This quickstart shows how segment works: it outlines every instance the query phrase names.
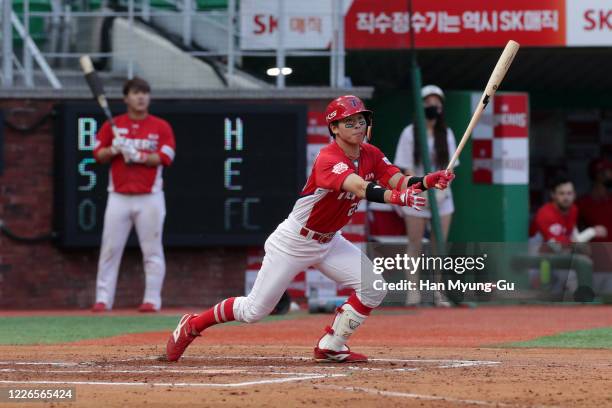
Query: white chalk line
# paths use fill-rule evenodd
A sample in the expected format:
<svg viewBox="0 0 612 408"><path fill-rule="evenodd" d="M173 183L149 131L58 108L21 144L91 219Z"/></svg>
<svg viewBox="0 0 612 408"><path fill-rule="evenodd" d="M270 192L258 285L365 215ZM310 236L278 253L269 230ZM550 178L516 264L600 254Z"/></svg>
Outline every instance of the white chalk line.
<svg viewBox="0 0 612 408"><path fill-rule="evenodd" d="M49 362L34 361L36 362L24 361L0 361L0 365L60 365L71 366L93 364L99 365L126 362L130 362L142 360L155 360L159 358L153 355L148 357L133 358L94 362L96 361L84 362L63 362L59 361ZM369 361L390 362L404 362L437 363L457 364L486 365L499 364L502 363L498 361L478 360L441 359L411 359L389 358L370 358ZM288 356L252 356L248 357L236 356L188 356L187 359L208 360L287 360L312 361L312 357ZM157 366L160 367L167 367L165 366Z"/></svg>
<svg viewBox="0 0 612 408"><path fill-rule="evenodd" d="M39 362L17 361L0 361L0 365L39 365L62 366L76 366L81 365L84 363L68 362Z"/></svg>
<svg viewBox="0 0 612 408"><path fill-rule="evenodd" d="M479 400L454 398L454 397L432 395L411 393L379 390L371 388L348 386L326 385L317 385L317 387L354 392L363 392L369 394L403 398L438 401L474 405L500 407L524 407L525 405Z"/></svg>
<svg viewBox="0 0 612 408"><path fill-rule="evenodd" d="M0 369L0 372L25 372L48 373L83 374L96 373L100 374L109 373L118 373L141 374L148 374L153 373L160 374L160 370L45 370L23 369ZM173 369L171 370L164 370L163 373L177 373L186 374L190 373L199 374L234 374L238 373L251 374L261 374L261 372L250 372L246 370L226 369L228 370L220 369L213 370L209 369L189 370L179 370Z"/></svg>
<svg viewBox="0 0 612 408"><path fill-rule="evenodd" d="M200 383L184 382L178 383L150 382L76 381L64 381L36 380L24 381L2 380L0 384L56 384L79 385L118 386L201 387L246 387L256 385L273 384L331 378L345 377L349 374L290 372L280 372L261 371L262 368L277 370L285 368L297 368L293 366L279 366L275 365L243 367L237 369L227 368L191 366L195 369L188 369L184 366L173 368L167 365L148 366L160 370L133 370L105 369L111 367L121 366L121 362L156 359L157 357L152 358L129 359L98 362L64 362L60 361L44 362L36 361L0 362L0 365L9 365L65 367L86 367L96 366L96 370L74 370L8 369L0 369L0 372L27 372L77 374L105 373L150 374L176 373L185 374L217 374L276 375L291 376L286 378L266 379L233 383ZM487 366L501 364L501 362L493 361L445 359L386 359L371 359L370 361L401 363L412 363L439 364L437 368L471 367L483 365ZM370 371L381 372L399 371L410 372L419 371L419 368L389 368L336 365L317 365L317 370L345 369L353 371ZM246 358L237 356L227 357L209 357L197 356L192 358L200 360L206 359L221 360L225 359L234 360L287 360L312 361L312 358L302 357L255 356ZM339 387L345 390L354 391L358 390L380 394L379 390L351 387ZM399 393L398 395L388 395L416 398L422 398L429 397L416 394ZM453 402L462 402L442 397L428 396L432 399L447 400Z"/></svg>
<svg viewBox="0 0 612 408"><path fill-rule="evenodd" d="M233 383L169 383L147 382L115 382L93 381L59 381L37 380L22 381L4 380L0 380L0 384L51 384L74 385L109 386L127 386L172 387L216 387L220 388L227 387L244 387L256 385L272 384L292 382L337 377L346 377L346 374L323 374L319 375L308 375L297 377L293 377L278 379L262 380Z"/></svg>
<svg viewBox="0 0 612 408"><path fill-rule="evenodd" d="M416 363L432 365L439 364L432 368L444 369L449 368L457 368L483 366L494 366L502 363L498 361L477 360L439 359L404 359L382 358L375 358L368 361L375 362L408 363ZM100 362L82 362L78 363L72 362L30 362L24 361L14 362L0 361L0 365L31 365L42 366L46 365L59 367L92 366L100 368L118 366L123 362L146 361L157 359L159 357L151 356L153 357L123 359ZM258 361L267 360L313 361L309 357L290 356L286 357L274 356L253 356L249 357L233 356L224 357L220 356L191 356L186 359L205 360L254 360ZM327 365L319 365L318 369L346 369L354 371L408 372L421 371L421 367L386 368L376 367L370 367L350 366L334 364ZM158 368L165 372L174 372L166 365L154 365L149 368ZM269 369L296 368L287 366L268 366ZM248 367L240 367L240 368L254 370L260 369L263 367ZM197 366L186 366L198 369L204 369L207 367ZM212 366L208 369L219 369ZM111 372L108 369L104 372Z"/></svg>
<svg viewBox="0 0 612 408"><path fill-rule="evenodd" d="M291 375L296 376L325 375L320 373L290 372L273 372L251 371L244 369L201 369L189 370L173 369L160 371L160 370L80 370L57 370L13 369L0 369L0 372L29 373L41 373L64 374L89 374L93 373L102 374L113 374L117 373L122 374L159 374L168 373L191 374L234 374L257 375L287 376Z"/></svg>
<svg viewBox="0 0 612 408"><path fill-rule="evenodd" d="M489 365L502 364L498 361L480 360L439 359L412 359L390 358L371 358L367 361L374 362L390 362L431 363L443 363L448 365L461 364L468 364L472 366L477 365ZM288 356L249 356L251 357L241 356L186 356L185 359L212 360L286 360L309 361L314 359L310 357ZM136 361L140 359L134 358L136 359L116 360L117 361Z"/></svg>

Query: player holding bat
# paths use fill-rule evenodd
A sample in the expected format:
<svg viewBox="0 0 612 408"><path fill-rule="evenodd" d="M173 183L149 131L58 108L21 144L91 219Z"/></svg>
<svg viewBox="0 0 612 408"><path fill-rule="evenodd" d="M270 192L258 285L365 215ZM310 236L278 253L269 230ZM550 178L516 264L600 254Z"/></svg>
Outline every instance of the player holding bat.
<svg viewBox="0 0 612 408"><path fill-rule="evenodd" d="M145 274L145 293L139 312L155 312L161 308L161 291L165 273L165 261L162 242L162 234L165 215L165 201L162 189L162 169L173 162L175 154L175 139L170 125L162 119L149 114L150 86L145 80L137 77L126 82L123 88L124 101L128 113L112 118L102 86L87 56L80 61L88 83L108 119L98 132L93 154L97 162L110 165L107 208L105 212L101 251L98 266L96 290L96 302L91 311L98 312L110 310L113 305L121 257L131 229L135 226L142 252Z"/></svg>
<svg viewBox="0 0 612 408"><path fill-rule="evenodd" d="M347 95L333 100L326 109L326 119L333 141L321 150L314 163L312 172L292 211L265 242L265 256L252 290L248 296L228 298L199 315L185 314L167 342L167 360L177 361L189 344L207 328L213 325L235 320L247 323L257 322L271 312L296 274L314 265L324 274L338 283L355 291L338 310L332 324L325 329L314 350L315 360L323 362L357 362L368 361L366 356L351 351L346 344L350 336L366 319L372 310L382 302L386 294L385 288L377 288L374 282L383 278L374 273L372 262L358 248L343 237L339 230L349 222L362 198L369 201L421 208L425 203L425 198L417 195L425 188L446 188L455 175L442 170L422 177L402 175L397 167L393 166L378 148L368 142L372 123L372 113L357 96Z"/></svg>
<svg viewBox="0 0 612 408"><path fill-rule="evenodd" d="M199 314L184 314L167 341L166 356L169 361L177 361L193 341L208 327L229 321L256 322L270 313L296 274L310 266L315 266L323 273L343 286L356 290L338 310L331 325L327 327L314 348L314 360L321 362L367 362L367 356L351 351L346 344L349 338L384 299L387 291L374 289L374 280L383 278L374 274L372 263L359 249L343 238L339 230L350 221L361 199L421 209L426 199L417 195L425 188L446 189L455 176L451 171L473 128L507 71L519 47L518 43L510 40L492 73L480 103L460 143L447 168L424 176L403 176L398 168L392 165L379 149L366 142L371 140L372 114L358 97L348 95L337 98L328 105L325 116L330 134L335 140L322 149L315 160L311 174L291 213L268 238L265 244L266 255L249 296L228 298Z"/></svg>

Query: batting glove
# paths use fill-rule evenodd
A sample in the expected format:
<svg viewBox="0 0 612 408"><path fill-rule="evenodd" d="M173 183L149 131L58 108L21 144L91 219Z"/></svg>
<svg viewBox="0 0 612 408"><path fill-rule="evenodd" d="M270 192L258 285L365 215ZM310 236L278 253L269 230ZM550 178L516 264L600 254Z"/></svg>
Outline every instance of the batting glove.
<svg viewBox="0 0 612 408"><path fill-rule="evenodd" d="M422 192L421 187L421 183L417 183L413 185L402 191L394 190L391 191L391 195L389 203L401 206L405 206L413 208L420 211L425 204L427 200L423 197L417 195Z"/></svg>
<svg viewBox="0 0 612 408"><path fill-rule="evenodd" d="M438 189L443 190L447 188L449 184L455 177L454 173L450 172L446 170L441 170L428 174L424 177L425 185L429 188L434 187Z"/></svg>
<svg viewBox="0 0 612 408"><path fill-rule="evenodd" d="M114 137L112 141L112 145L110 146L110 150L113 155L116 155L122 152L122 148L126 145L126 141L125 137L123 137L117 136L119 137Z"/></svg>
<svg viewBox="0 0 612 408"><path fill-rule="evenodd" d="M125 145L121 151L124 157L125 163L143 163L147 160L148 154L140 151L132 145Z"/></svg>

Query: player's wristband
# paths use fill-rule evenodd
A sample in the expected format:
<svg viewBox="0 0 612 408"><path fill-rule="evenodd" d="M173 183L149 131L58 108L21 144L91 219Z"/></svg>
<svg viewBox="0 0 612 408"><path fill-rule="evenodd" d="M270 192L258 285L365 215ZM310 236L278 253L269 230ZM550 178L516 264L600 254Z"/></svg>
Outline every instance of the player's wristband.
<svg viewBox="0 0 612 408"><path fill-rule="evenodd" d="M424 183L424 177L412 176L411 176L408 181L408 182L407 186L410 187L410 186L420 182L422 187L421 188L422 191L428 190Z"/></svg>
<svg viewBox="0 0 612 408"><path fill-rule="evenodd" d="M395 188L395 189L400 190L404 189L402 187L402 185L403 183L407 177L403 175L402 175L399 180Z"/></svg>
<svg viewBox="0 0 612 408"><path fill-rule="evenodd" d="M371 202L385 203L384 194L388 190L371 181L366 188L366 199Z"/></svg>

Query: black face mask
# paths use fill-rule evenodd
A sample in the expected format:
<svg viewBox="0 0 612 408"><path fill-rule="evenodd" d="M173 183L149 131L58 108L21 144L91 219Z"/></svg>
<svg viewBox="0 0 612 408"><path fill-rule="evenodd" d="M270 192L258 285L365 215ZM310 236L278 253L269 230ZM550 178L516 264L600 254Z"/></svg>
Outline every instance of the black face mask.
<svg viewBox="0 0 612 408"><path fill-rule="evenodd" d="M424 112L425 110L425 117L430 120L438 119L441 115L441 108L440 108L436 106L427 106L429 107L425 107Z"/></svg>

